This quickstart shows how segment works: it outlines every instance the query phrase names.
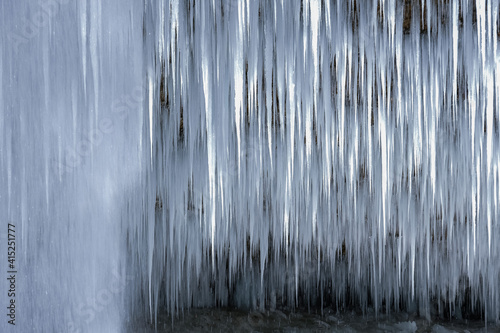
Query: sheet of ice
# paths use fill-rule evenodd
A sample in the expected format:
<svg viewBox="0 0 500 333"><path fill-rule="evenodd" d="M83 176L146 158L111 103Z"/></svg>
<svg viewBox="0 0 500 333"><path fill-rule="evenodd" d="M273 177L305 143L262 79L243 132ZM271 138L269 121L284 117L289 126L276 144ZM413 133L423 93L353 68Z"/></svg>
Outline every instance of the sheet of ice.
<svg viewBox="0 0 500 333"><path fill-rule="evenodd" d="M0 326L1 332L115 332L121 329L123 322L125 291L132 280L130 272L125 271L126 248L122 214L128 200L123 194L141 171L141 150L148 150L138 144L143 132L143 58L143 6L137 2L108 1L104 2L92 0L81 2L56 0L43 2L33 1L3 2L0 6L0 74L0 196L2 277L1 281L3 315ZM16 244L15 251L16 290L13 298L7 296L7 223L15 225ZM16 309L15 326L8 323L6 313L9 299L15 299Z"/></svg>
<svg viewBox="0 0 500 333"><path fill-rule="evenodd" d="M156 95L163 100L154 113L153 168L145 173L142 193L147 191L149 200L132 199L140 224L131 221L131 247L140 268L145 257L153 258L153 271L138 269L143 276L138 295L153 287L153 304L166 304L167 311L175 313L186 307L242 304L260 309L275 303L293 307L302 304L355 304L365 311L372 306L376 312L413 308L426 319L435 314L453 316L459 312L482 313L485 320L500 320L499 259L499 143L498 1L426 1L412 5L410 18L402 1L222 1L170 1L161 12L152 12L153 19L146 36L156 48L151 63L157 67ZM154 246L136 246L147 243L144 229L154 228ZM153 42L160 34L166 43Z"/></svg>

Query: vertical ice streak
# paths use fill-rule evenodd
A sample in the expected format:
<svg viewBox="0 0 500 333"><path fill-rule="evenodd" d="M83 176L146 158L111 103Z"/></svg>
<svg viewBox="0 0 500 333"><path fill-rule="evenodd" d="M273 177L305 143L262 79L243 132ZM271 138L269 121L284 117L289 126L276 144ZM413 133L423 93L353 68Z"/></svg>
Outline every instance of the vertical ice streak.
<svg viewBox="0 0 500 333"><path fill-rule="evenodd" d="M153 94L154 90L153 89L153 82L152 73L150 73L149 78L148 90L149 94L148 106L149 120L149 137L150 153L150 157L151 165L153 162L153 105L154 107Z"/></svg>
<svg viewBox="0 0 500 333"><path fill-rule="evenodd" d="M236 47L234 66L234 83L235 87L234 89L235 111L235 123L237 139L237 154L238 158L237 162L238 170L238 177L241 172L241 116L243 112L243 86L244 82L243 71L243 46L243 32L246 26L240 21L244 20L244 3L240 1L232 5L237 6L238 16L238 20L236 20L237 26L237 35L235 49Z"/></svg>
<svg viewBox="0 0 500 333"><path fill-rule="evenodd" d="M208 45L208 40L205 39L203 43L202 52L202 75L204 98L204 106L206 110L207 149L209 182L209 195L208 197L211 203L209 211L210 213L211 250L212 264L212 268L215 269L215 230L216 226L215 221L215 209L216 205L215 194L215 157L216 159L214 148L214 135L212 127L212 100L211 81L212 79L210 74L208 61L211 57L211 51ZM204 29L208 29L208 18L206 15L202 17Z"/></svg>

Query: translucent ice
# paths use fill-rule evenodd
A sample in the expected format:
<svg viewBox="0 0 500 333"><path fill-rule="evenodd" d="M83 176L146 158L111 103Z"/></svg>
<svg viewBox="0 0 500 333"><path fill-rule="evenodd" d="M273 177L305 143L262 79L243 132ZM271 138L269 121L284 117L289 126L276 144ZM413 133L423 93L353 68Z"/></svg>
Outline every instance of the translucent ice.
<svg viewBox="0 0 500 333"><path fill-rule="evenodd" d="M141 194L148 193L148 201L135 199L135 210L146 212L157 203L154 215L137 213L141 223L130 222L133 239L129 244L139 263L153 256L153 271L141 271L143 292L154 286L153 303L164 303L171 313L186 307L247 304L259 307L287 305L292 307L329 304L340 309L354 305L365 311L417 310L424 317L460 312L481 314L487 321L500 319L499 168L500 95L497 46L498 34L498 1L423 1L419 4L399 1L235 1L172 1L159 12L152 12L153 22L145 37L155 48L153 63L158 73L155 92L163 103L154 107L153 169L145 171ZM155 228L154 246L136 246L148 242L142 230ZM160 35L166 42L154 42Z"/></svg>

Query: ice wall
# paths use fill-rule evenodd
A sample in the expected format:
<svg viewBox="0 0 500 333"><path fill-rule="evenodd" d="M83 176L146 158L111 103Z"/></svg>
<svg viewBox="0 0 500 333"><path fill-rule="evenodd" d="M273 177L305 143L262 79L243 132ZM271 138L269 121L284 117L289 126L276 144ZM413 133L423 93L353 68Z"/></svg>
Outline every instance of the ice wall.
<svg viewBox="0 0 500 333"><path fill-rule="evenodd" d="M499 57L497 47L499 31L498 1L255 1L147 1L152 20L146 24L146 44L156 49L150 61L156 74L149 83L152 103L149 113L152 164L139 190L134 189L126 217L140 222L130 228L131 266L143 276L135 294L140 295L151 320L164 304L171 313L187 307L235 305L261 307L333 304L338 309L415 311L427 318L436 313L446 317L475 313L489 320L500 320L499 138L500 112Z"/></svg>
<svg viewBox="0 0 500 333"><path fill-rule="evenodd" d="M143 37L143 1L83 1L47 0L43 1L2 1L0 5L0 136L1 295L0 300L2 311L0 332L118 332L126 320L126 291L134 279L125 269L125 236L121 213L126 204L124 194L141 172L141 151L150 150L143 139L143 105L146 99ZM15 326L8 323L8 282L7 233L8 223L15 225L15 299L16 309Z"/></svg>
<svg viewBox="0 0 500 333"><path fill-rule="evenodd" d="M27 0L0 3L0 194L2 275L7 276L7 224L16 227L16 327L17 331L66 332L124 331L138 315L154 322L158 311L178 312L187 307L231 305L246 308L321 306L365 311L416 311L424 317L477 314L488 320L500 320L499 200L500 184L499 130L500 114L498 1L338 1L170 0L105 1ZM2 304L7 307L9 282L1 278ZM0 325L1 332L12 330L5 315Z"/></svg>

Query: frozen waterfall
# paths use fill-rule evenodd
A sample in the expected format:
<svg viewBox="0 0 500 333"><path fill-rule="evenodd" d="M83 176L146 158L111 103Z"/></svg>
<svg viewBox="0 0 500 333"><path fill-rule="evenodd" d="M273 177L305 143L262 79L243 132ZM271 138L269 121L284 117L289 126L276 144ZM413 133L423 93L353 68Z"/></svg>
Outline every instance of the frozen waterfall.
<svg viewBox="0 0 500 333"><path fill-rule="evenodd" d="M322 309L325 305L340 311L356 309L363 313L417 312L424 319L469 317L498 323L500 319L500 21L499 0L336 0L164 0L110 1L6 1L0 5L1 48L0 55L0 208L2 222L0 259L3 274L9 278L8 226L15 226L16 327L22 331L120 332L138 317L154 324L160 311L176 315L194 307L235 307L245 309ZM9 280L2 278L2 305L9 306ZM0 327L14 329L5 315Z"/></svg>

